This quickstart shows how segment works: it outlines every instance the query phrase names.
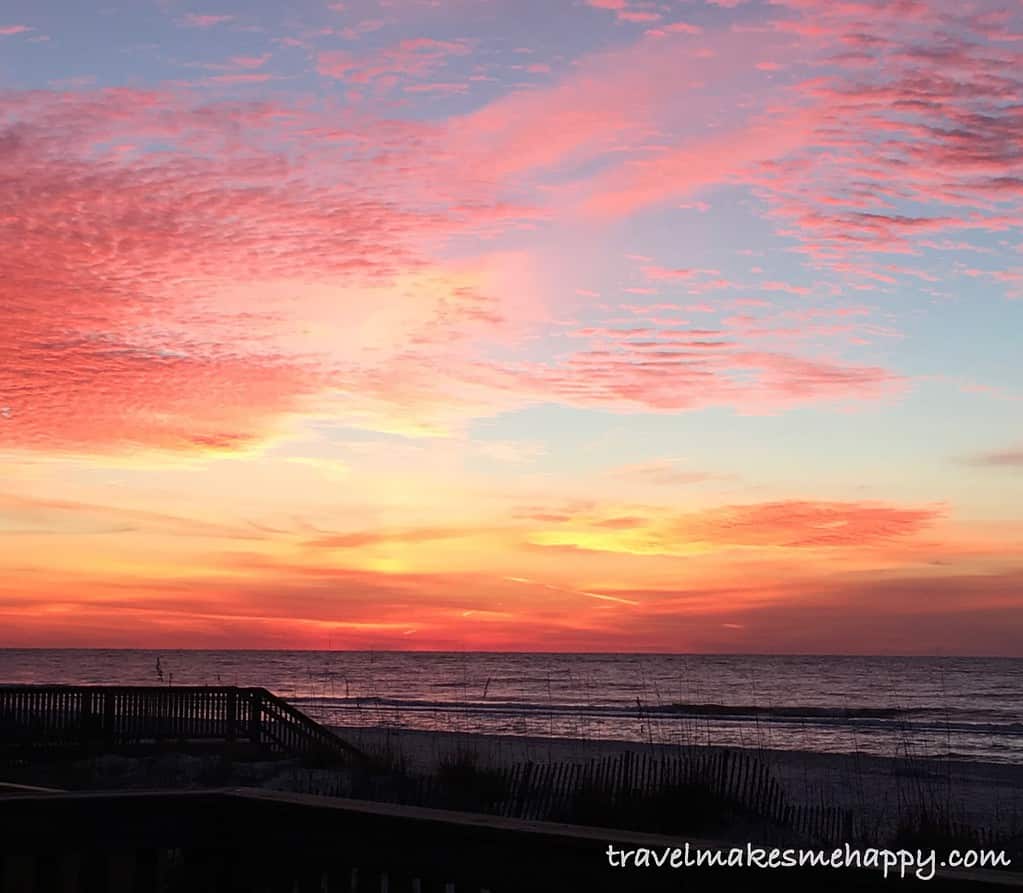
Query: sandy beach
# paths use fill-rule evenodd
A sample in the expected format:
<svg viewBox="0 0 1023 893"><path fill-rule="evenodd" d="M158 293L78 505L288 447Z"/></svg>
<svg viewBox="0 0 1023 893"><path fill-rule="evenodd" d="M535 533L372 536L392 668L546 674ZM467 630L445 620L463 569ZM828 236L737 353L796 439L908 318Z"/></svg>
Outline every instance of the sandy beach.
<svg viewBox="0 0 1023 893"><path fill-rule="evenodd" d="M949 811L959 822L972 827L997 828L1007 832L1023 828L1023 766L1015 765L931 759L888 758L858 754L829 754L784 750L757 750L793 802L813 805L825 804L855 811L866 823L875 822L879 832L890 830L906 812L922 805ZM467 752L475 755L481 766L499 767L521 762L583 762L626 751L670 756L679 752L675 746L617 741L482 735L457 732L435 732L394 728L334 727L334 731L366 752L400 760L410 771L431 772L442 762Z"/></svg>
<svg viewBox="0 0 1023 893"><path fill-rule="evenodd" d="M573 773L558 770L613 760L625 751L635 755L634 765L651 765L643 757L672 762L682 755L703 774L723 748L695 746L682 750L676 745L591 739L472 734L459 731L423 731L391 726L332 728L335 733L376 760L367 771L315 765L296 757L272 760L178 751L172 748L146 755L110 752L69 762L38 762L10 772L10 782L76 790L171 789L242 787L403 803L410 784L436 784L468 761L478 769L504 770L497 777L517 777L526 763L534 763L533 776L540 779L563 778ZM908 829L920 830L952 827L958 845L997 844L1016 848L1023 844L1023 765L769 749L747 749L739 765L763 767L780 789L785 807L846 817L833 831L872 845L888 845ZM721 839L749 839L798 833L786 820L779 825L751 801L738 797L714 832ZM448 790L470 792L488 777L470 772ZM686 816L689 793L677 801L680 816ZM607 815L608 827L626 816ZM426 805L467 808L433 801ZM552 790L545 781L536 790Z"/></svg>

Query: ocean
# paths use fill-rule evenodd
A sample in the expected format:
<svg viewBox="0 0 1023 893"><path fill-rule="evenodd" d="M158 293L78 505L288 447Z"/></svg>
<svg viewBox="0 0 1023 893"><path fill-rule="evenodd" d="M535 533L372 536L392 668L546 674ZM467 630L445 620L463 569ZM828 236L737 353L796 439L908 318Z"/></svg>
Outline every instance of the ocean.
<svg viewBox="0 0 1023 893"><path fill-rule="evenodd" d="M907 757L942 757L1023 764L1023 659L890 657L277 651L0 650L0 683L223 685L263 686L326 724L340 726L382 726L475 733L730 746Z"/></svg>

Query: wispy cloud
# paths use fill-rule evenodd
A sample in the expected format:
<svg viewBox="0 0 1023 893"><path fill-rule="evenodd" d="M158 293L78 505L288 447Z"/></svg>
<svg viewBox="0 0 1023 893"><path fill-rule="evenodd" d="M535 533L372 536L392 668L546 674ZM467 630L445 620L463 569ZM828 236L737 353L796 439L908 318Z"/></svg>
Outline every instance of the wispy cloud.
<svg viewBox="0 0 1023 893"><path fill-rule="evenodd" d="M968 463L976 466L996 468L1023 468L1023 446L1019 447L1013 447L976 454L967 458Z"/></svg>
<svg viewBox="0 0 1023 893"><path fill-rule="evenodd" d="M183 17L182 23L189 27L205 29L214 27L216 25L228 23L234 20L234 16L225 14L189 13Z"/></svg>
<svg viewBox="0 0 1023 893"><path fill-rule="evenodd" d="M945 514L941 507L908 508L866 503L835 503L792 500L759 504L723 506L688 515L674 516L663 511L646 517L607 518L584 513L556 523L551 529L531 534L530 541L539 545L644 555L688 555L723 549L751 547L777 549L848 549L869 548L919 533Z"/></svg>

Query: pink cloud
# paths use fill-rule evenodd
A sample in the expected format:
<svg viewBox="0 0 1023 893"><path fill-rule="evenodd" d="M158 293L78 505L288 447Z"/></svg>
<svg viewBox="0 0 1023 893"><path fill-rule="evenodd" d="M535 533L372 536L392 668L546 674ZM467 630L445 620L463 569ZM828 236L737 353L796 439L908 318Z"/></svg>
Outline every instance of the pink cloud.
<svg viewBox="0 0 1023 893"><path fill-rule="evenodd" d="M977 454L969 459L970 463L979 466L997 468L1023 468L1023 447L1014 447Z"/></svg>
<svg viewBox="0 0 1023 893"><path fill-rule="evenodd" d="M200 28L209 28L232 21L235 17L231 15L199 14L198 13L189 13L184 16L183 22L186 26Z"/></svg>
<svg viewBox="0 0 1023 893"><path fill-rule="evenodd" d="M617 18L622 21L637 23L648 23L658 21L662 18L659 13L643 10L622 10L617 13Z"/></svg>
<svg viewBox="0 0 1023 893"><path fill-rule="evenodd" d="M662 37L669 34L682 34L699 35L703 33L703 28L686 22L675 22L670 24L659 26L646 32L648 36Z"/></svg>
<svg viewBox="0 0 1023 893"><path fill-rule="evenodd" d="M671 412L721 405L756 411L780 408L806 402L876 399L898 391L901 379L887 370L798 357L789 354L737 350L738 345L728 340L693 339L679 344L624 345L615 349L594 349L575 353L556 366L524 369L515 377L513 387L520 392L542 394L572 405L621 411Z"/></svg>
<svg viewBox="0 0 1023 893"><path fill-rule="evenodd" d="M834 574L819 574L810 579L789 579L764 585L755 601L750 601L742 585L730 585L647 588L636 586L601 590L642 601L646 609L617 617L616 638L605 632L602 648L618 641L623 649L639 640L670 651L672 642L684 641L688 649L713 653L762 649L766 653L877 653L878 649L897 654L1020 655L1019 641L1023 633L1020 593L1023 575L1016 567L996 566L989 569L938 574L907 569L894 574L868 575L851 579ZM807 625L806 617L813 616L817 622Z"/></svg>
<svg viewBox="0 0 1023 893"><path fill-rule="evenodd" d="M786 282L776 281L764 281L758 284L758 288L767 291L779 291L801 296L809 295L812 291L810 287L794 285Z"/></svg>
<svg viewBox="0 0 1023 893"><path fill-rule="evenodd" d="M909 540L931 527L947 513L943 506L905 507L881 503L801 500L718 506L701 511L677 515L661 510L629 515L609 514L591 509L568 513L566 518L551 514L553 530L532 536L533 541L556 547L567 546L594 551L628 552L636 550L642 554L674 554L699 544L724 549L735 547L756 547L776 549L874 549ZM590 535L604 531L622 531L622 538Z"/></svg>
<svg viewBox="0 0 1023 893"><path fill-rule="evenodd" d="M534 383L519 382L521 387L542 387L577 405L623 409L628 406L659 412L728 404L742 411L774 410L806 402L884 399L899 393L906 384L898 375L877 366L864 366L838 359L838 352L881 337L895 337L899 334L873 324L865 307L836 307L776 312L770 303L756 302L756 306L766 308L766 314L725 317L719 326L697 328L684 320L654 319L662 304L631 308L645 325L585 327L567 332L570 337L589 341L587 348L566 356L558 368L547 367ZM831 340L836 346L829 355L813 357L792 353L792 344L811 340L820 348ZM686 308L716 313L720 308ZM813 322L823 317L824 325ZM674 304L665 309L679 310Z"/></svg>
<svg viewBox="0 0 1023 893"><path fill-rule="evenodd" d="M0 231L9 247L0 258L0 294L10 309L0 336L0 391L11 414L4 422L5 444L106 450L131 445L172 449L233 449L274 432L277 423L330 385L330 359L309 349L299 328L364 317L357 300L347 307L324 303L325 289L368 288L395 276L417 275L427 266L413 245L426 233L463 227L478 218L486 228L508 211L460 201L448 216L410 204L399 208L385 198L393 173L379 162L348 157L348 171L361 167L363 184L376 183L378 197L305 181L297 170L289 176L276 152L281 140L308 139L312 121L263 103L192 107L161 93L120 90L89 93L10 95L0 102L0 126L17 120L16 136L0 144L5 170L18 173L0 184ZM374 339L379 347L396 334L395 350L452 342L460 325L492 325L497 318L488 296L438 273L438 287L422 281L423 294L406 299L417 311L404 315L395 293L394 321ZM130 144L157 137L177 147L154 161L131 150ZM129 150L94 154L94 146L126 144ZM37 272L40 255L55 259L43 278ZM372 394L372 357L363 375ZM260 148L272 133L274 151Z"/></svg>
<svg viewBox="0 0 1023 893"><path fill-rule="evenodd" d="M11 416L4 422L5 442L12 446L52 449L106 449L131 445L181 451L235 450L245 448L272 432L273 417L297 408L299 395L312 392L317 384L311 372L282 360L255 356L238 361L207 354L194 357L175 356L157 351L148 352L114 340L48 339L32 330L45 320L16 318L13 345L4 337L7 360L0 374L0 392L10 394Z"/></svg>
<svg viewBox="0 0 1023 893"><path fill-rule="evenodd" d="M740 545L771 545L794 548L817 547L858 547L916 534L944 515L944 508L906 508L867 503L783 501L779 502L717 508L679 521L674 528L680 536L712 542Z"/></svg>
<svg viewBox="0 0 1023 893"><path fill-rule="evenodd" d="M639 463L614 469L611 473L615 476L637 481L663 486L689 485L717 479L723 476L711 472L691 470L683 467L671 460L652 460L647 462Z"/></svg>
<svg viewBox="0 0 1023 893"><path fill-rule="evenodd" d="M619 158L560 194L577 197L586 215L619 216L689 197L714 184L733 182L748 185L769 200L769 216L783 236L799 240L811 263L837 268L854 251L870 249L906 255L929 236L957 229L1004 231L1019 222L1020 187L1011 150L1020 123L1012 112L990 105L1019 94L1015 51L967 43L944 48L936 35L901 35L902 28L941 29L952 19L925 4L909 3L903 16L877 3L780 3L790 17L760 25L756 31L712 34L705 45L707 72L674 40L659 50L671 32L692 33L685 23L659 28L634 46L583 59L572 74L548 88L507 96L451 125L457 157L497 183L564 172L588 160ZM744 71L776 70L780 57L789 65L816 66L820 76L790 86L766 87L757 80L760 114L732 115L711 138L669 123L671 96L662 87L688 78L718 77L721 83L743 84ZM862 63L834 50L836 40L872 57L884 53L885 65L872 65L872 83L863 82ZM902 268L894 275L860 265L863 280L885 281L916 274ZM789 41L794 26L814 27L813 39L794 47ZM1006 22L990 18L965 20L971 28L994 32ZM903 198L930 206L927 212L901 213L894 204ZM1008 213L991 213L997 202L1017 202ZM698 86L686 101L702 101ZM673 143L663 138L665 132L677 133ZM956 83L974 84L968 92ZM913 70L929 70L925 79Z"/></svg>
<svg viewBox="0 0 1023 893"><path fill-rule="evenodd" d="M29 32L35 30L29 26L23 25L10 25L6 26L0 26L0 36L11 36Z"/></svg>
<svg viewBox="0 0 1023 893"><path fill-rule="evenodd" d="M264 66L267 61L271 58L271 54L266 53L259 56L236 56L231 58L231 63L238 67L249 69L259 68Z"/></svg>
<svg viewBox="0 0 1023 893"><path fill-rule="evenodd" d="M607 10L615 12L616 17L619 21L635 23L645 23L659 21L662 15L650 8L650 4L633 5L627 0L585 0L586 4L594 8Z"/></svg>
<svg viewBox="0 0 1023 893"><path fill-rule="evenodd" d="M346 51L330 51L321 53L318 57L317 70L322 75L340 79L346 77L348 73L356 69L358 63L353 55Z"/></svg>
<svg viewBox="0 0 1023 893"><path fill-rule="evenodd" d="M676 120L679 76L718 75L755 74L756 50L778 49L749 35L713 35L715 59L679 62L686 35L645 40L585 59L554 84L512 93L444 123L379 119L335 106L326 115L264 101L193 106L155 91L99 91L75 97L8 96L0 112L19 124L17 139L4 144L4 163L15 175L0 196L13 215L2 224L12 250L0 259L1 280L23 297L16 324L6 330L5 354L17 358L18 377L37 381L31 413L16 405L19 437L36 444L48 429L58 441L97 444L105 437L159 444L240 444L270 433L282 420L344 381L344 411L390 430L441 430L474 416L546 401L618 411L670 412L709 406L772 410L805 403L882 399L905 384L893 371L843 355L853 336L866 340L866 330L832 323L815 327L791 320L734 317L700 330L608 334L616 325L594 326L588 346L544 361L488 360L480 332L511 345L518 305L430 257L432 247L455 234L479 235L565 211L562 201L584 195L583 207L596 214L622 215L732 179L761 187L763 172L810 146L834 116L806 98L806 87L752 119L727 122L715 138L685 132L674 146L663 139ZM409 94L456 91L460 84L422 79L469 48L463 42L414 38L371 53L322 52L316 61L326 75ZM775 210L800 209L806 231L851 223L849 237L941 231L947 219L861 209L833 216L779 193L794 181L787 168L772 196ZM374 299L363 293L348 306L335 296L398 281L373 337L373 355L352 354L307 334L333 327L356 333ZM225 407L198 406L195 436L185 434L185 410L178 397L156 392L157 370L172 374L193 391L223 357L230 386L216 397ZM714 297L691 312L721 313L720 294L747 287L712 270L673 268L642 260L646 278ZM57 317L68 321L67 368L108 370L108 385L81 394L45 362L61 351L45 337ZM812 356L792 348L802 334L842 339L840 347ZM152 158L130 149L112 156L109 145L138 145L156 139L171 148ZM580 171L586 171L565 189L529 189L540 178ZM61 257L47 284L32 280L33 257ZM241 57L245 70L225 77L264 78L256 57ZM71 419L63 393L102 425ZM769 280L763 287L803 296L808 287ZM126 404L100 409L109 389L124 389ZM515 197L520 190L550 203L538 212ZM284 281L301 283L290 300L279 294ZM529 287L516 282L507 294L529 294ZM239 406L264 406L243 419ZM259 313L242 295L259 295Z"/></svg>
<svg viewBox="0 0 1023 893"><path fill-rule="evenodd" d="M353 533L325 535L309 541L305 544L311 548L336 550L361 548L371 546L390 544L419 543L448 539L467 538L480 534L479 528L413 528L415 529L358 531Z"/></svg>
<svg viewBox="0 0 1023 893"><path fill-rule="evenodd" d="M324 51L317 56L317 69L321 75L355 84L373 84L382 89L389 89L399 81L426 77L443 67L452 56L464 56L471 51L468 43L461 41L444 41L427 38L405 39L379 51L367 54L356 54L346 51Z"/></svg>
<svg viewBox="0 0 1023 893"><path fill-rule="evenodd" d="M913 2L897 5L878 3L820 3L809 0L778 0L797 17L777 21L776 28L803 34L808 52L801 61L818 65L819 76L796 87L799 94L819 105L823 113L804 146L750 174L757 191L773 203L772 213L784 234L798 239L814 262L835 268L857 252L911 253L938 233L972 229L1002 231L1007 217L1019 223L1021 208L1015 150L1023 123L1011 104L1023 86L1017 73L1023 60L1023 48L995 41L1007 32L1010 19L980 11L959 13L941 5ZM927 208L926 212L898 213L901 202Z"/></svg>
<svg viewBox="0 0 1023 893"><path fill-rule="evenodd" d="M584 201L583 209L586 213L617 216L629 214L649 205L665 203L687 196L707 186L741 176L754 164L787 154L805 146L817 118L813 111L797 110L778 117L765 118L711 140L695 140L644 161L637 162L629 168L613 170L597 178L590 197Z"/></svg>
<svg viewBox="0 0 1023 893"><path fill-rule="evenodd" d="M468 91L468 85L464 83L452 82L436 82L434 83L427 83L407 85L402 88L404 92L411 93L428 93L448 95L464 93Z"/></svg>
<svg viewBox="0 0 1023 893"><path fill-rule="evenodd" d="M215 75L207 80L212 83L223 83L227 84L240 83L264 83L274 80L278 77L269 73L249 72L244 73Z"/></svg>
<svg viewBox="0 0 1023 893"><path fill-rule="evenodd" d="M688 280L696 276L699 271L685 268L671 269L654 265L643 267L642 271L647 278L660 281L667 280Z"/></svg>
<svg viewBox="0 0 1023 893"><path fill-rule="evenodd" d="M677 100L681 84L720 77L723 83L758 77L753 66L756 56L770 46L771 40L756 42L748 35L725 32L713 38L722 51L711 58L697 58L690 51L686 33L644 38L633 44L582 58L568 75L548 87L513 92L472 113L448 122L453 149L463 167L495 181L567 171L587 160L606 158L612 153L643 158L662 143L664 128L683 127L702 111L718 110L718 101L694 88L687 98L685 117ZM600 193L614 186L610 174L579 184L579 191Z"/></svg>

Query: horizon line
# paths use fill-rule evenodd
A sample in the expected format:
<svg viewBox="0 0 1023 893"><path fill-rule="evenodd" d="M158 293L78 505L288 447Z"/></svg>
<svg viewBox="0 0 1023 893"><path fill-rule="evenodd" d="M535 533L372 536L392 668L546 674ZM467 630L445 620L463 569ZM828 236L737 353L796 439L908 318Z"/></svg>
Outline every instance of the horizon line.
<svg viewBox="0 0 1023 893"><path fill-rule="evenodd" d="M136 652L253 653L367 654L493 655L507 656L516 655L555 656L562 657L579 656L706 657L747 658L805 658L914 659L1023 660L1023 655L934 653L918 654L895 653L793 652L675 652L653 651L556 651L512 650L466 650L381 648L377 649L299 648L196 648L174 647L169 648L80 646L0 646L0 652L29 651L97 652Z"/></svg>

